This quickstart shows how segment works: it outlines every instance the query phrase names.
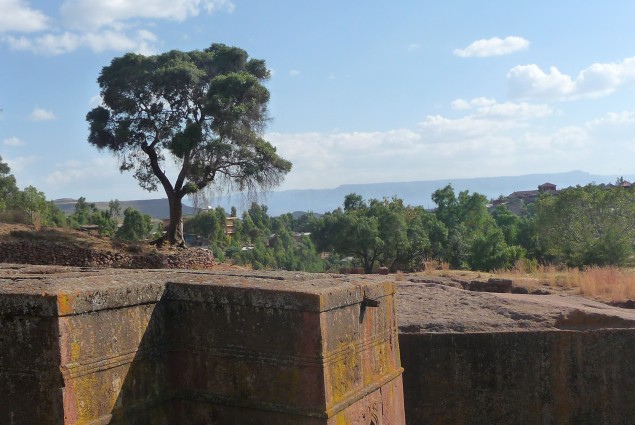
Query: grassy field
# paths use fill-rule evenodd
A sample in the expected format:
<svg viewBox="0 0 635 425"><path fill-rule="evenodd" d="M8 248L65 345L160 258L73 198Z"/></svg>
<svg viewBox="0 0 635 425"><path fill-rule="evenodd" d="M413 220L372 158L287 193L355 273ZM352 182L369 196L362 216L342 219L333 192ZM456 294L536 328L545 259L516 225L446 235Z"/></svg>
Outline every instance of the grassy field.
<svg viewBox="0 0 635 425"><path fill-rule="evenodd" d="M552 266L540 266L535 270L525 270L522 264L511 270L499 271L492 273L457 270L449 270L446 264L436 264L423 273L466 280L477 279L487 279L491 277L509 278L513 280L515 286L521 286L530 290L545 289L553 293L560 293L564 295L581 295L593 299L605 302L623 302L635 299L635 268L607 267L589 267L582 270Z"/></svg>

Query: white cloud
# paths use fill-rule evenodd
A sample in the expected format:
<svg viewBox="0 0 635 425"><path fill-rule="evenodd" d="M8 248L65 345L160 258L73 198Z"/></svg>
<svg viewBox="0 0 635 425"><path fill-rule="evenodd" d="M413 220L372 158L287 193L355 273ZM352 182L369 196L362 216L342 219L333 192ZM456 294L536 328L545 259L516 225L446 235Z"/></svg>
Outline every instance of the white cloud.
<svg viewBox="0 0 635 425"><path fill-rule="evenodd" d="M470 103L467 101L463 99L455 99L451 104L452 108L456 110L463 110L470 109L471 107Z"/></svg>
<svg viewBox="0 0 635 425"><path fill-rule="evenodd" d="M0 0L0 33L5 32L32 32L45 30L48 26L49 18L41 11L30 8L25 0Z"/></svg>
<svg viewBox="0 0 635 425"><path fill-rule="evenodd" d="M219 10L233 11L234 3L228 0L65 0L60 9L62 26L46 32L49 18L38 11L30 9L23 0L0 0L0 33L7 32L0 41L16 51L29 51L37 54L50 55L57 55L69 53L84 47L95 52L114 51L130 51L143 54L153 54L158 50L159 38L149 29L154 24L153 20L171 20L180 22L204 12L210 14ZM20 35L16 32L39 32L35 35Z"/></svg>
<svg viewBox="0 0 635 425"><path fill-rule="evenodd" d="M474 107L483 107L490 106L496 104L496 100L491 98L479 97L480 98L475 98L469 101L462 99L458 99L454 100L451 104L452 108L458 110L465 110L470 109Z"/></svg>
<svg viewBox="0 0 635 425"><path fill-rule="evenodd" d="M516 66L507 73L509 96L515 99L539 99L563 101L584 98L595 98L611 94L619 88L625 86L631 86L635 84L635 57L630 57L620 62L600 64L596 63L581 71L575 79L568 75L564 74L556 67L551 67L548 72L543 71L538 65L533 64Z"/></svg>
<svg viewBox="0 0 635 425"><path fill-rule="evenodd" d="M32 112L29 117L30 120L35 121L48 121L53 120L56 118L55 114L51 111L41 108L35 108Z"/></svg>
<svg viewBox="0 0 635 425"><path fill-rule="evenodd" d="M11 49L19 51L30 51L37 54L50 55L58 55L72 52L80 48L88 48L94 52L113 51L130 51L143 54L153 54L156 50L157 37L151 32L147 30L138 30L132 34L111 30L101 30L103 31L85 33L65 32L57 34L51 33L36 37L30 38L24 36L18 37L8 36L3 39Z"/></svg>
<svg viewBox="0 0 635 425"><path fill-rule="evenodd" d="M12 173L18 173L27 168L37 161L38 157L33 155L29 156L22 156L11 159L7 157L6 162L10 168ZM17 180L20 181L20 179Z"/></svg>
<svg viewBox="0 0 635 425"><path fill-rule="evenodd" d="M110 0L66 0L61 7L61 14L65 22L69 27L83 30L109 26L118 22L141 18L150 19L161 19L172 20L181 22L191 17L196 16L204 9L207 13L212 13L219 9L223 9L231 12L234 8L234 4L227 0L120 0L116 1Z"/></svg>
<svg viewBox="0 0 635 425"><path fill-rule="evenodd" d="M496 103L481 106L477 108L478 115L485 116L490 118L523 120L545 117L551 115L554 111L550 106L543 104L531 104L524 102L519 103L509 102L500 104Z"/></svg>
<svg viewBox="0 0 635 425"><path fill-rule="evenodd" d="M419 49L420 48L420 44L418 43L410 43L407 47L407 51L411 52Z"/></svg>
<svg viewBox="0 0 635 425"><path fill-rule="evenodd" d="M347 182L394 180L394 166L386 167L387 162L397 164L400 159L419 155L421 146L419 133L405 129L381 132L296 133L292 134L272 133L266 136L276 147L280 155L292 161L294 170L285 178L285 187L331 187ZM342 170L345 176L335 170Z"/></svg>
<svg viewBox="0 0 635 425"><path fill-rule="evenodd" d="M599 118L589 121L586 125L589 127L593 127L605 125L620 125L631 124L635 123L635 111L623 111L619 113L613 112L609 112L603 117Z"/></svg>
<svg viewBox="0 0 635 425"><path fill-rule="evenodd" d="M301 73L301 71L293 69L289 71L289 75L292 77L295 77L300 75Z"/></svg>
<svg viewBox="0 0 635 425"><path fill-rule="evenodd" d="M55 164L57 170L49 174L45 179L46 183L50 185L64 185L75 182L80 182L85 183L89 181L104 181L103 179L117 176L119 174L117 162L113 157L98 157L87 161L81 161L70 159L62 163Z"/></svg>
<svg viewBox="0 0 635 425"><path fill-rule="evenodd" d="M543 104L532 104L525 102L516 103L512 102L498 103L495 99L480 97L468 101L464 99L456 99L451 104L453 109L461 111L472 111L472 115L466 118L484 118L482 117L501 119L528 120L527 119L544 117L553 114L553 110L549 105Z"/></svg>
<svg viewBox="0 0 635 425"><path fill-rule="evenodd" d="M124 51L133 51L137 53L147 54L151 54L156 51L155 44L158 39L155 34L147 30L140 29L134 35L128 35L115 31L104 31L97 33L91 33L85 34L83 39L87 45L95 52L101 52L109 50Z"/></svg>
<svg viewBox="0 0 635 425"><path fill-rule="evenodd" d="M482 39L475 41L463 49L455 49L453 53L455 56L464 57L484 57L505 55L513 53L518 51L527 49L529 46L529 41L521 37L515 36L509 36L504 39L496 37L488 39Z"/></svg>
<svg viewBox="0 0 635 425"><path fill-rule="evenodd" d="M131 173L120 173L116 158L108 155L101 155L96 157L79 160L69 159L55 165L54 171L47 173L34 183L36 187L46 193L48 198L77 197L84 196L93 201L104 201L110 199L143 199L165 197L164 192L146 192L141 190L134 179Z"/></svg>
<svg viewBox="0 0 635 425"><path fill-rule="evenodd" d="M416 129L400 129L382 132L349 132L285 134L277 133L268 134L267 138L278 148L278 152L294 164L294 168L285 180L284 188L316 188L333 187L346 183L420 180L459 177L469 177L520 173L513 167L524 166L526 172L532 172L531 167L537 163L523 164L523 155L540 155L543 162L554 157L561 161L567 156L553 153L560 145L573 142L575 136L573 132L554 135L549 134L542 148L529 152L524 135L534 128L533 121L542 119L552 114L553 110L547 105L509 102L499 103L494 99L477 98L470 100L459 100L452 103L463 113L457 118L451 118L441 115L432 115L425 118Z"/></svg>
<svg viewBox="0 0 635 425"><path fill-rule="evenodd" d="M24 141L23 141L17 137L11 137L3 140L3 144L7 146L14 146L12 147L22 146L25 144Z"/></svg>

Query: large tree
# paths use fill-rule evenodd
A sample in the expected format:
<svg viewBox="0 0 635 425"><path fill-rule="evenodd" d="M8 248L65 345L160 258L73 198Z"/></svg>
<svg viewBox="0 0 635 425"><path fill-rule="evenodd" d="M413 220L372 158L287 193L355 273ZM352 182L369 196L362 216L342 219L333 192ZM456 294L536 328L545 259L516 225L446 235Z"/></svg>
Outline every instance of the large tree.
<svg viewBox="0 0 635 425"><path fill-rule="evenodd" d="M263 60L250 59L244 50L219 44L214 44L205 50L188 52L174 51L152 56L129 54L114 59L110 65L103 68L98 80L104 104L92 110L86 115L90 126L89 142L100 149L107 149L119 157L121 171L133 171L141 187L150 191L157 190L160 184L166 192L170 207L170 221L165 239L172 244L182 244L182 199L219 185L227 189L252 192L276 186L291 168L291 163L280 157L273 146L262 138L262 133L268 117L267 108L270 93L263 84L271 75ZM171 181L166 174L164 162L166 155L172 156L180 168L177 177Z"/></svg>

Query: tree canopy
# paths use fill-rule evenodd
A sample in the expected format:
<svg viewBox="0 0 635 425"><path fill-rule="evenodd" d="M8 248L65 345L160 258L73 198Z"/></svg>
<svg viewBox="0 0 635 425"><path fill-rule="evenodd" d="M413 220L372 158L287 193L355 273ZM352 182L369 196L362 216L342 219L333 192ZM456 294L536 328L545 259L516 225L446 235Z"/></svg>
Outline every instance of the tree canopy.
<svg viewBox="0 0 635 425"><path fill-rule="evenodd" d="M10 168L8 164L2 161L2 157L0 155L0 210L4 210L7 206L11 198L17 194L19 190L17 186L15 177L10 173Z"/></svg>
<svg viewBox="0 0 635 425"><path fill-rule="evenodd" d="M323 251L331 251L344 256L352 256L362 264L366 273L370 273L378 263L393 270L402 269L415 269L419 268L431 245L428 235L436 220L422 208L405 206L402 200L397 198L380 200L372 199L367 202L360 195L352 193L345 197L343 207L318 218L314 218L310 227L318 248Z"/></svg>
<svg viewBox="0 0 635 425"><path fill-rule="evenodd" d="M190 52L174 51L151 56L130 53L112 60L111 64L103 68L98 79L103 103L89 112L86 118L90 126L88 141L97 148L109 150L119 158L121 171L132 171L142 188L153 192L160 186L165 190L170 204L170 222L166 236L170 243L183 243L181 198L218 186L228 189L251 192L276 186L291 169L291 163L279 156L273 146L261 136L268 118L267 107L270 91L262 84L271 76L263 60L250 58L243 49L213 43L209 48ZM166 155L172 156L180 168L177 176L171 181L165 171Z"/></svg>
<svg viewBox="0 0 635 425"><path fill-rule="evenodd" d="M538 241L549 261L577 267L584 265L623 265L633 253L633 244L635 240L635 196L632 190L620 187L607 188L595 185L588 185L584 187L576 187L563 190L556 196L544 196L536 203L536 228Z"/></svg>

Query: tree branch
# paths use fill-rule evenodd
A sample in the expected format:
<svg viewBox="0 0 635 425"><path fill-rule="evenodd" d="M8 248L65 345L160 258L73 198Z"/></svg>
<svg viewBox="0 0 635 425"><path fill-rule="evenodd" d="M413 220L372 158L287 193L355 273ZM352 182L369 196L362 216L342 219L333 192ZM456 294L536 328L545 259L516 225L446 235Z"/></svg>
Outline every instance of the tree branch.
<svg viewBox="0 0 635 425"><path fill-rule="evenodd" d="M154 175L158 178L167 194L168 198L173 197L175 193L174 189L169 180L165 174L160 168L158 160L158 156L156 152L153 147L144 142L141 146L142 151L147 154L150 160L150 164Z"/></svg>

